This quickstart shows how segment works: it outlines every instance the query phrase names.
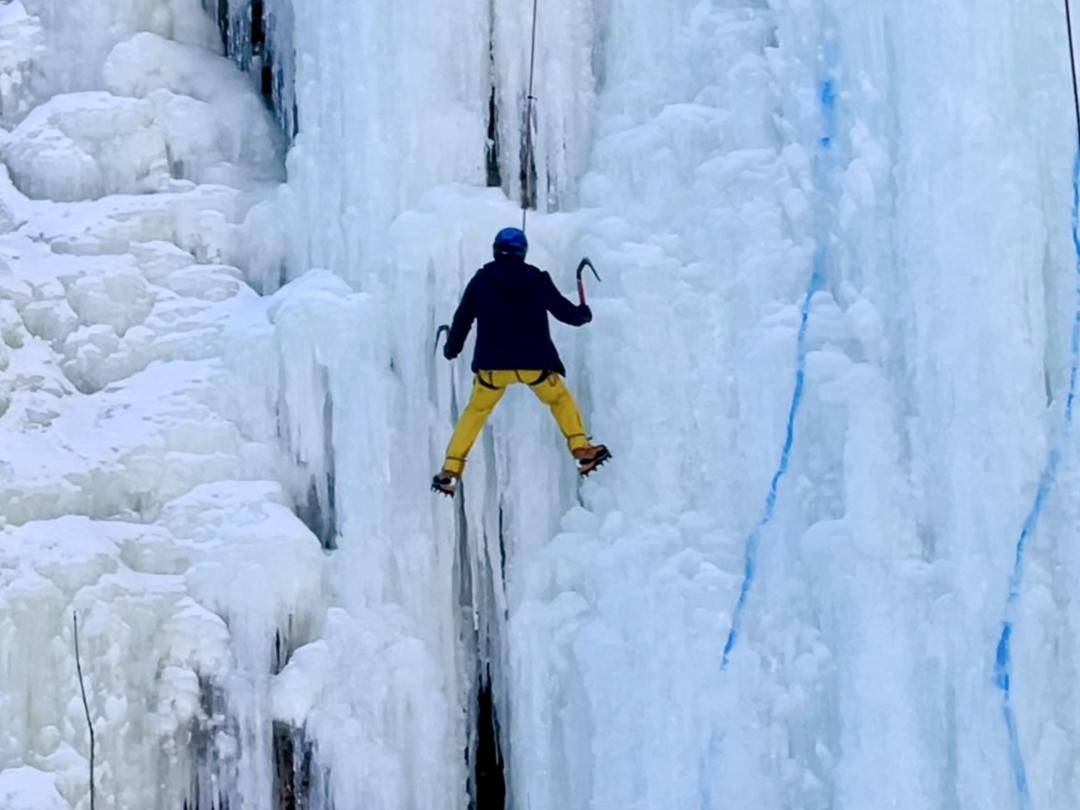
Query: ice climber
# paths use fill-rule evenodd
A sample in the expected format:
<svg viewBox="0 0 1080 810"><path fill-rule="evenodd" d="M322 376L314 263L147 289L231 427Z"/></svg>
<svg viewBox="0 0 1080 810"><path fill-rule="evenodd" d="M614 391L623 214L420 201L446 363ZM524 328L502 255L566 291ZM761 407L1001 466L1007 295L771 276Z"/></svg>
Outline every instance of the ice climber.
<svg viewBox="0 0 1080 810"><path fill-rule="evenodd" d="M562 322L578 327L590 322L593 316L587 304L575 305L559 292L548 274L525 262L528 245L525 233L518 228L505 228L498 233L493 244L494 260L479 270L468 284L453 319L443 352L450 361L460 355L474 319L477 323L477 337L472 367L475 377L471 398L450 440L442 470L433 480L432 490L453 496L469 453L484 424L510 385L524 383L549 407L584 477L612 457L607 448L590 442L578 407L563 380L565 370L549 333L548 312Z"/></svg>

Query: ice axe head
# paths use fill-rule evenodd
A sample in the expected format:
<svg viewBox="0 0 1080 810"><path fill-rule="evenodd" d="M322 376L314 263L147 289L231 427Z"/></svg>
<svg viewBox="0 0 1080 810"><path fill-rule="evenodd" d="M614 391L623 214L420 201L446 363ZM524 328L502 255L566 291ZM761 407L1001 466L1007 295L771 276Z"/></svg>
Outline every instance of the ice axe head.
<svg viewBox="0 0 1080 810"><path fill-rule="evenodd" d="M589 258L586 257L581 260L577 269L577 277L580 282L582 278L585 267L592 271L592 272L597 281L602 283L602 280L593 264Z"/></svg>
<svg viewBox="0 0 1080 810"><path fill-rule="evenodd" d="M438 327L434 344L433 354L437 354L439 345L444 333L449 333L450 329L449 325L443 324Z"/></svg>
<svg viewBox="0 0 1080 810"><path fill-rule="evenodd" d="M583 279L583 274L586 267L590 269L598 282L602 281L595 267L589 259L586 257L582 259L577 268L576 273L580 304L584 306L586 303L585 289Z"/></svg>

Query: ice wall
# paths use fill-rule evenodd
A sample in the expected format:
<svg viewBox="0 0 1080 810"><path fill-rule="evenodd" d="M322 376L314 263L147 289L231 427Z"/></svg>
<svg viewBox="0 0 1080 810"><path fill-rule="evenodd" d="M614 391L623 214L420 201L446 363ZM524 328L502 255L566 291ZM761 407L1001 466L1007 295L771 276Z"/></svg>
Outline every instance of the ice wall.
<svg viewBox="0 0 1080 810"><path fill-rule="evenodd" d="M84 736L70 655L70 609L82 611L105 806L370 808L523 807L1073 808L1078 802L1074 641L1076 437L1061 425L1070 376L1077 259L1070 232L1073 144L1063 13L1057 2L957 2L540 0L534 166L522 151L531 2L456 3L127 0L63 4L26 0L0 6L0 146L8 174L0 194L2 429L0 650L0 700L14 719L0 740L0 797L13 807L87 806ZM458 502L429 501L426 489L470 382L466 364L437 362L431 341L499 227L517 222L523 170L535 172L538 209L529 219L531 257L570 293L572 266L586 252L603 272L589 329L555 331L591 428L617 461L582 486L547 417L524 392L509 394L475 452ZM1033 503L1040 504L1014 605L1010 693L1017 734L1010 742L994 662L1018 540ZM1039 487L1048 455L1057 452L1056 480Z"/></svg>
<svg viewBox="0 0 1080 810"><path fill-rule="evenodd" d="M78 610L84 673L97 742L96 806L122 808L268 807L282 791L273 765L302 733L272 727L271 678L297 646L317 635L325 616L312 604L322 585L323 559L318 540L299 517L293 494L293 463L277 449L275 337L268 306L244 281L245 216L283 177L282 138L255 91L217 51L216 31L197 4L155 2L64 4L13 2L0 7L0 94L4 130L0 130L0 429L4 448L0 469L0 801L4 808L89 807L89 745L72 650L72 613Z"/></svg>
<svg viewBox="0 0 1080 810"><path fill-rule="evenodd" d="M1027 561L1014 696L1031 797L1017 792L993 659L1017 537L1032 502L1048 445L1073 446L1055 432L1068 383L1076 260L1069 233L1072 140L1063 11L1054 4L969 8L911 5L770 3L768 9L690 3L667 14L625 3L607 38L608 68L586 200L605 211L582 245L601 265L619 267L611 315L592 331L585 355L598 436L623 446L611 496L598 488L555 541L519 554L522 603L510 612L514 699L530 701L514 715L515 791L541 806L998 807L1068 807L1074 802L1071 687L1055 687L1076 619L1063 596L1071 579L1070 463L1054 488ZM793 403L799 302L817 269L823 285L810 301L803 387L790 459L773 507L765 505ZM744 572L742 548L765 513L741 638L724 673L718 662Z"/></svg>
<svg viewBox="0 0 1080 810"><path fill-rule="evenodd" d="M1076 620L1067 604L1070 467L1064 466L1032 546L1020 614L1014 694L1031 797L1017 792L993 660L1015 548L1050 444L1067 449L1055 432L1069 372L1075 257L1069 233L1072 142L1063 20L1057 4L961 6L830 3L602 4L567 37L562 6L545 3L539 75L568 76L554 102L542 101L539 121L583 121L571 134L592 142L563 214L531 220L537 256L569 288L568 270L583 251L614 272L596 304L597 322L578 343L561 333L596 436L616 447L619 464L578 493L544 416L520 401L508 401L470 470L461 526L498 610L479 619L491 638L512 795L521 806L1023 806L1068 807L1074 800L1069 689L1041 673L1070 671L1062 656ZM423 337L482 254L492 227L514 221L478 191L441 187L418 199L399 192L448 180L482 181L478 165L461 177L421 158L355 167L369 184L397 189L393 204L367 215L329 162L333 205L308 193L301 240L359 213L356 254L327 263L380 299L393 340L420 356ZM375 111L393 93L396 126L427 132L435 110L377 70L357 67L358 111ZM520 100L527 10L495 5L494 75L516 76ZM765 514L739 641L724 672L719 660L746 570L746 541ZM544 177L565 135L539 127ZM516 175L516 142L499 150L502 183ZM766 506L791 419L791 455ZM375 17L348 29L355 36L394 30ZM428 424L430 470L447 429ZM390 141L423 156L427 141L413 134ZM334 99L331 82L308 85L319 105ZM797 352L801 307L808 290L807 332ZM341 146L367 148L346 123ZM321 169L295 164L299 188ZM422 60L412 80L438 85ZM440 162L459 154L453 142L440 145ZM590 117L567 108L597 99ZM447 379L436 373L443 420ZM796 411L793 396L798 367L805 369ZM481 158L477 136L462 157ZM348 120L336 110L312 123Z"/></svg>

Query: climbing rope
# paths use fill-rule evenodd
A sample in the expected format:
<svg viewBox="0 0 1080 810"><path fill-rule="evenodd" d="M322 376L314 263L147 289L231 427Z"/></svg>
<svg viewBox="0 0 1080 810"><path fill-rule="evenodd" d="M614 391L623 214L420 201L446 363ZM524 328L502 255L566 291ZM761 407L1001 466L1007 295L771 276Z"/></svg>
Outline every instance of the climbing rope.
<svg viewBox="0 0 1080 810"><path fill-rule="evenodd" d="M1078 150L1075 157L1073 178L1074 204L1072 226L1073 241L1078 263L1077 271L1080 275L1080 86L1078 86L1074 39L1071 15L1070 0L1065 0L1070 56L1070 62L1076 120L1076 131L1078 142ZM1080 369L1080 301L1074 321L1072 340L1072 352L1073 358L1070 382L1070 388L1066 406L1066 414L1067 422L1071 423L1077 389L1077 376ZM1080 284L1078 284L1078 299L1080 299Z"/></svg>
<svg viewBox="0 0 1080 810"><path fill-rule="evenodd" d="M758 555L764 530L773 522L780 493L780 485L789 470L796 434L796 423L804 398L808 349L807 338L811 304L815 295L824 286L828 267L827 239L823 229L818 238L818 247L813 256L812 273L803 297L796 340L796 364L794 385L787 416L784 442L777 465L773 474L760 517L746 538L743 579L731 617L731 624L721 655L721 669L726 670L739 637L750 591L757 577ZM833 78L827 78L819 85L819 100L823 127L814 164L814 172L818 185L824 190L829 169L825 162L832 151L837 129L836 90ZM826 49L826 68L830 73L835 72L836 54L830 49ZM821 230L826 227L823 219L817 224Z"/></svg>
<svg viewBox="0 0 1080 810"><path fill-rule="evenodd" d="M525 127L525 153L522 167L523 177L522 210L522 231L526 230L527 215L532 197L531 181L533 166L533 139L532 135L534 95L533 96L537 29L538 0L534 0L533 5L530 60Z"/></svg>
<svg viewBox="0 0 1080 810"><path fill-rule="evenodd" d="M1070 0L1065 0L1066 21L1067 25L1072 83L1073 85L1074 107L1076 117L1078 148L1080 148L1080 90L1078 86L1074 41L1071 12L1071 5Z"/></svg>

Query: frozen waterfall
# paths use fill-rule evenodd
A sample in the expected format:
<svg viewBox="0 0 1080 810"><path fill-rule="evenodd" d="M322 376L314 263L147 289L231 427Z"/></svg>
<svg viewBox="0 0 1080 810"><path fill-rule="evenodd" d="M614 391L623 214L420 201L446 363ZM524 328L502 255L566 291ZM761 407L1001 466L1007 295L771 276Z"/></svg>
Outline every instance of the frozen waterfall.
<svg viewBox="0 0 1080 810"><path fill-rule="evenodd" d="M89 743L72 648L75 611L96 744L95 806L120 810L640 810L750 808L806 810L1072 810L1080 805L1080 442L1071 416L1077 381L1078 243L1074 243L1076 131L1062 0L539 0L532 164L523 146L533 3L526 0L0 0L0 810L89 810ZM589 291L596 320L585 330L554 329L591 432L615 451L615 462L582 483L549 416L523 391L509 393L478 443L455 502L426 491L472 380L467 363L433 355L433 339L501 227L519 222L523 174L536 179L530 258L570 294L577 260L590 255L605 279Z"/></svg>

